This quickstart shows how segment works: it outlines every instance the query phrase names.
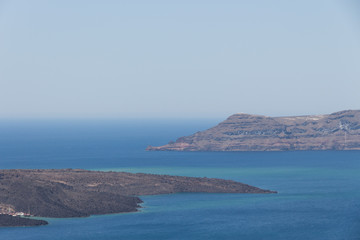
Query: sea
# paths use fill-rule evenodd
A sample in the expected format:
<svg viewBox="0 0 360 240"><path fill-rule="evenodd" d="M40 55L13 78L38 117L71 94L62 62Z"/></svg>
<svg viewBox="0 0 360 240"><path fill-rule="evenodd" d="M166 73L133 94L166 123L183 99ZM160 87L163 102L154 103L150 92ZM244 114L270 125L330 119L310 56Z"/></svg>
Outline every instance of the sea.
<svg viewBox="0 0 360 240"><path fill-rule="evenodd" d="M182 136L206 129L217 124L219 119L105 119L49 120L0 120L0 169L44 169L79 168L92 170L136 172L172 175L231 179L262 188L278 191L278 194L238 194L186 193L146 196L140 196L144 202L139 212L93 216L84 218L65 218L61 219L45 218L50 224L46 226L0 228L0 240L39 240L43 239L60 240L94 239L99 240L122 239L126 240L199 239L280 240L360 240L360 151L304 151L282 152L149 152L144 149L149 145L158 146Z"/></svg>

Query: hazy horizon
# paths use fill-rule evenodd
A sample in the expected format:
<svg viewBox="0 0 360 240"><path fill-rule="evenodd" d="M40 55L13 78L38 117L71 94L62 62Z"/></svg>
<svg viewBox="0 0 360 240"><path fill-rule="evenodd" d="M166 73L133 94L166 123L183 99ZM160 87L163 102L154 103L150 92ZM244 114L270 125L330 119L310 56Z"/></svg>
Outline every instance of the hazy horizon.
<svg viewBox="0 0 360 240"><path fill-rule="evenodd" d="M222 121L235 114L242 114L240 113L246 114L263 116L272 117L288 117L322 115L326 115L342 111L351 110L360 110L360 109L343 109L338 111L326 113L307 114L289 115L268 115L255 113L235 112L228 115L223 114L219 114L216 116L188 116L190 115L182 116L122 116L118 116L114 117L108 116L90 116L85 117L67 116L44 116L40 117L36 116L16 117L0 117L0 121L28 121L26 120L33 121L81 121L85 120L94 121L151 121L163 121L168 120L175 121L173 120L180 121L189 121L193 120L200 121L202 120L207 121L207 120L212 121Z"/></svg>
<svg viewBox="0 0 360 240"><path fill-rule="evenodd" d="M354 0L284 1L199 1L133 1L0 1L0 119L132 119L141 118L222 119L239 112L271 116L281 116L327 114L343 110L360 109L360 67L360 4Z"/></svg>

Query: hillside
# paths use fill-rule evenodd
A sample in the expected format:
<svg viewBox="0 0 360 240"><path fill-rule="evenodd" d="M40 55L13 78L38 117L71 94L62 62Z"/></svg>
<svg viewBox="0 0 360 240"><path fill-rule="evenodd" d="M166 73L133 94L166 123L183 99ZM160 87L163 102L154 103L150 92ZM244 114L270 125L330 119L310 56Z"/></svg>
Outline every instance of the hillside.
<svg viewBox="0 0 360 240"><path fill-rule="evenodd" d="M206 178L185 177L177 176L119 172L108 172L67 169L63 170L0 170L0 216L2 213L2 219L9 219L8 215L25 214L42 217L53 217L57 218L68 217L84 217L95 214L103 214L129 212L137 211L143 201L137 196L146 195L165 194L187 192L228 193L275 193L272 191L266 190L229 180ZM24 224L25 218L20 219L18 218L11 218L15 225ZM36 221L30 224L38 224Z"/></svg>
<svg viewBox="0 0 360 240"><path fill-rule="evenodd" d="M157 151L281 151L304 150L360 150L360 110L348 110L325 115L294 116L288 117L271 117L239 113L231 116L227 119L216 126L207 130L199 132L189 136L177 138L176 142L171 142L166 145L157 147L149 146L146 150Z"/></svg>

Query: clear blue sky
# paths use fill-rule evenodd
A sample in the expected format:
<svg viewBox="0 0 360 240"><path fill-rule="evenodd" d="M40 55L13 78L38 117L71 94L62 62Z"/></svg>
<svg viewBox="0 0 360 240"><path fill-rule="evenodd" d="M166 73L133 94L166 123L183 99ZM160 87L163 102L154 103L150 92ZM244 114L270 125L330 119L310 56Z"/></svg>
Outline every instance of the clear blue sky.
<svg viewBox="0 0 360 240"><path fill-rule="evenodd" d="M274 116L328 113L344 109L360 109L360 4L355 0L304 0L292 1L286 0L210 1L182 0L176 1L138 0L120 1L77 1L69 0L47 1L0 1L0 118L84 118L88 117L115 118L153 117L224 118L233 113L242 112Z"/></svg>

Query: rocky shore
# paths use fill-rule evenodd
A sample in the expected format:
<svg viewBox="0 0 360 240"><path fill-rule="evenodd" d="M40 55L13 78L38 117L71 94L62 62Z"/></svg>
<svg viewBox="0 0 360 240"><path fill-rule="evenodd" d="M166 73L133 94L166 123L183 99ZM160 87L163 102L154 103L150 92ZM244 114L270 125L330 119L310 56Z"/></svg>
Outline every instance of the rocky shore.
<svg viewBox="0 0 360 240"><path fill-rule="evenodd" d="M142 201L138 196L143 195L150 195L189 192L224 193L276 193L273 191L265 190L238 182L229 180L161 175L137 173L137 174L122 172L108 172L66 169L58 170L0 170L0 211L2 208L1 217L4 219L10 219L8 225L4 224L4 221L0 221L0 226L24 226L41 224L38 222L34 222L32 218L14 217L7 215L7 211L18 212L33 216L62 218L67 217L85 217L96 214L103 214L129 212L137 211Z"/></svg>
<svg viewBox="0 0 360 240"><path fill-rule="evenodd" d="M216 126L207 130L196 133L192 135L179 138L174 142L158 147L149 146L146 150L155 151L287 151L310 150L360 150L360 110L347 110L330 114L322 115L297 116L285 117L271 117L239 113L231 116L227 119Z"/></svg>
<svg viewBox="0 0 360 240"><path fill-rule="evenodd" d="M43 220L39 220L21 217L19 216L14 216L6 214L0 214L0 226L3 227L10 227L29 226L35 226L46 225L49 223Z"/></svg>

